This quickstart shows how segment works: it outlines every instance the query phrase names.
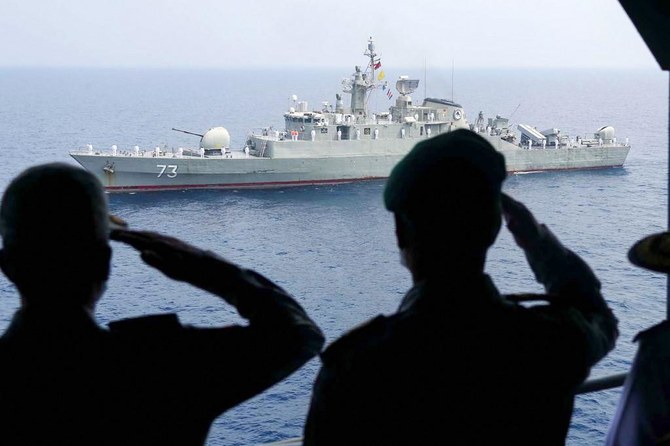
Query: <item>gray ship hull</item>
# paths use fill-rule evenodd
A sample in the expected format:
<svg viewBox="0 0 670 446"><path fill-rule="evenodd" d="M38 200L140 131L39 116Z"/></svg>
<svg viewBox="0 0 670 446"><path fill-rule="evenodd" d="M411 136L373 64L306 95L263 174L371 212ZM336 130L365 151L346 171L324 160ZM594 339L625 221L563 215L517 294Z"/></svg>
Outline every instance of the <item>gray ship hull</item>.
<svg viewBox="0 0 670 446"><path fill-rule="evenodd" d="M155 190L281 187L316 184L327 184L387 178L394 165L419 141L411 139L363 141L275 141L258 137L258 142L264 143L266 153L271 153L273 157L246 155L242 152L235 152L227 157L218 156L206 157L180 156L166 152L158 156L115 155L100 153L72 152L71 156L85 168L97 176L109 192L130 192ZM512 173L578 169L621 167L624 163L630 147L625 145L536 149L523 149L497 138L484 136L506 157L508 171Z"/></svg>

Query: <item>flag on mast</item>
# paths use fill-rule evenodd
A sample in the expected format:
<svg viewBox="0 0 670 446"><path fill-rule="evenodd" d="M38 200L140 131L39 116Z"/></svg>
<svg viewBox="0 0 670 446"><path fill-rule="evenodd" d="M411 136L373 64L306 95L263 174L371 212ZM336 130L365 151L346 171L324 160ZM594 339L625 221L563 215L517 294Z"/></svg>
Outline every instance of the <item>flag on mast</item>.
<svg viewBox="0 0 670 446"><path fill-rule="evenodd" d="M385 75L384 71L382 70L381 70L378 75L376 79L380 81L384 79Z"/></svg>
<svg viewBox="0 0 670 446"><path fill-rule="evenodd" d="M381 67L381 63L380 59L377 59L377 60L373 62L375 63L373 65L374 69L379 69Z"/></svg>

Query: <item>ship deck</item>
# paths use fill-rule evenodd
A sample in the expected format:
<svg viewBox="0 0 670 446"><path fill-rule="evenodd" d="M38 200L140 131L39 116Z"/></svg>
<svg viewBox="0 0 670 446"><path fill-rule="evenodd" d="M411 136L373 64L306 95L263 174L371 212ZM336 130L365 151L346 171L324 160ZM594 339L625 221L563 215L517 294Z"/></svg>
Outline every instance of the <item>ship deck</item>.
<svg viewBox="0 0 670 446"><path fill-rule="evenodd" d="M157 156L156 152L150 151L141 151L137 153L126 151L119 151L116 153L109 151L97 151L91 152L87 150L75 150L70 152L70 155L76 155L95 156L109 158L109 157L124 158L133 158L148 159L153 158L164 159L182 159L186 160L193 159L231 159L260 158L252 154L247 154L240 150L226 151L225 155L216 155L208 154L202 155L185 153L181 154L174 152L161 152Z"/></svg>

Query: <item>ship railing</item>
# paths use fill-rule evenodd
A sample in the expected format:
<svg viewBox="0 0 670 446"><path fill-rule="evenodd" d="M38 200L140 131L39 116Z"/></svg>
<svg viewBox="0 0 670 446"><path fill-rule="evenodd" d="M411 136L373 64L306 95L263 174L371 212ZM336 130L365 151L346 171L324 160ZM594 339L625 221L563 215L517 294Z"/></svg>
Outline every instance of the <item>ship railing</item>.
<svg viewBox="0 0 670 446"><path fill-rule="evenodd" d="M177 158L189 156L188 149L182 154L166 151L162 151L158 154L152 150L141 150L137 152L126 150L120 150L115 153L110 151L94 150L96 151L89 151L85 149L75 150L70 151L70 154L77 155L91 155L108 157L123 158L133 157L134 158L149 158L154 157Z"/></svg>
<svg viewBox="0 0 670 446"><path fill-rule="evenodd" d="M622 386L628 373L620 373L622 374L617 374L589 380L583 383L576 392L576 394L583 394L607 390ZM301 446L303 441L303 437L296 437L288 439L264 444L261 446Z"/></svg>
<svg viewBox="0 0 670 446"><path fill-rule="evenodd" d="M281 141L286 139L290 139L290 132L282 131L276 131L260 134L252 131L249 135L249 137L254 137L260 140L266 140Z"/></svg>
<svg viewBox="0 0 670 446"><path fill-rule="evenodd" d="M622 386L627 376L627 373L622 373L618 374L603 377L591 379L585 382L577 389L576 394L583 394L607 390Z"/></svg>

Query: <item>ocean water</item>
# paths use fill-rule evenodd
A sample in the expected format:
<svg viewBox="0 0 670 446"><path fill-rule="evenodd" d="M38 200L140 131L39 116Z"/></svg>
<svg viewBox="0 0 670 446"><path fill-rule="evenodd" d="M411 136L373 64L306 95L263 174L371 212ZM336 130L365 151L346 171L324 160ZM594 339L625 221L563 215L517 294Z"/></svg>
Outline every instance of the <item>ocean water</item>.
<svg viewBox="0 0 670 446"><path fill-rule="evenodd" d="M632 148L624 168L515 175L507 179L504 190L524 203L569 247L583 256L602 281L604 294L619 319L621 334L616 349L593 369L592 378L627 371L635 351L634 334L666 318L665 276L634 267L625 259L628 248L641 237L667 227L668 77L661 71L617 71L485 70L456 72L452 91L451 71L430 70L413 96L418 103L424 95L452 99L462 104L471 123L481 109L488 118L498 114L542 129L556 127L571 135L587 136L603 125L614 125L619 139L629 138ZM110 209L128 221L133 228L160 231L214 251L235 262L259 271L291 292L324 331L330 343L347 330L380 313L391 313L411 283L409 273L399 265L391 215L383 209L381 198L384 180L349 184L264 190L180 191L109 195ZM196 146L199 138L172 131L172 126L199 133L221 124L231 132L233 148L241 148L249 130L270 125L282 129L282 115L294 93L317 109L322 101L333 103L341 81L351 68L311 72L283 71L32 69L0 69L0 192L24 167L57 160L74 164L67 151L92 144L96 147ZM115 243L109 287L95 314L101 325L114 319L152 313L177 312L183 322L201 326L244 323L231 308L214 296L168 279L143 264L134 250ZM208 445L243 445L260 444L300 436L311 389L320 362L315 358L286 380L219 417L211 430ZM568 445L601 445L620 393L619 389L578 396ZM502 292L542 291L509 234L503 229L489 256L486 269ZM5 328L19 302L13 286L2 276L0 280L0 331ZM381 111L391 104L384 95L371 99L371 107ZM423 69L386 72L389 80L401 74L421 76Z"/></svg>

